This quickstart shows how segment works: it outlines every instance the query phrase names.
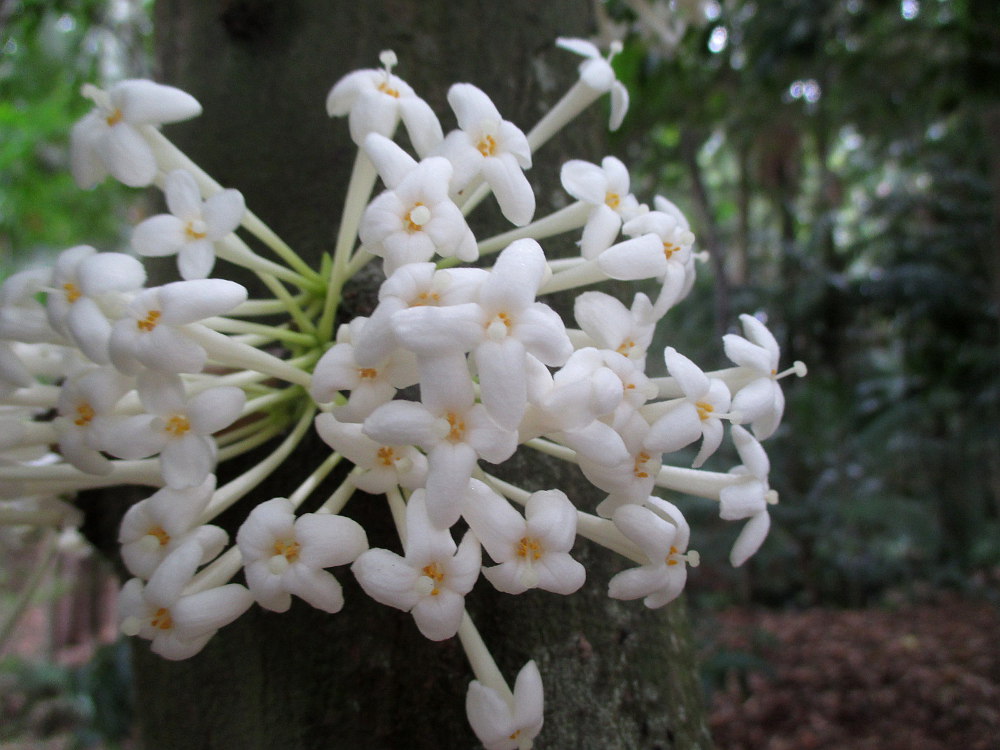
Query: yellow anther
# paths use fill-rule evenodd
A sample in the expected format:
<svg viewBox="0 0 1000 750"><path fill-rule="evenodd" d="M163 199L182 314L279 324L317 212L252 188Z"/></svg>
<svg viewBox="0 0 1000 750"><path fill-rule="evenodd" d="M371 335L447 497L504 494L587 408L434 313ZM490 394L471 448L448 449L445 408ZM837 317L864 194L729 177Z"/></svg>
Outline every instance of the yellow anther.
<svg viewBox="0 0 1000 750"><path fill-rule="evenodd" d="M646 470L646 463L650 460L651 456L645 452L640 452L636 457L634 463L634 476L637 478L648 478L649 474Z"/></svg>
<svg viewBox="0 0 1000 750"><path fill-rule="evenodd" d="M695 405L699 418L704 421L709 418L714 411L714 407L709 403L698 401Z"/></svg>
<svg viewBox="0 0 1000 750"><path fill-rule="evenodd" d="M137 321L137 327L140 331L147 332L151 332L157 325L162 313L158 310L149 310L147 313L145 318Z"/></svg>
<svg viewBox="0 0 1000 750"><path fill-rule="evenodd" d="M82 427L90 423L96 414L92 406L88 403L82 403L76 407L77 418L74 420L74 424Z"/></svg>
<svg viewBox="0 0 1000 750"><path fill-rule="evenodd" d="M423 225L426 223L429 216L429 212L423 203L417 202L410 211L408 211L404 218L406 231L411 232L421 231ZM418 210L423 208L423 211Z"/></svg>
<svg viewBox="0 0 1000 750"><path fill-rule="evenodd" d="M440 295L435 292L427 293L429 292L421 292L416 299L411 305L411 307L430 305L437 305L440 301Z"/></svg>
<svg viewBox="0 0 1000 750"><path fill-rule="evenodd" d="M66 296L67 302L72 303L76 302L82 295L82 293L78 287L72 282L63 283L63 287Z"/></svg>
<svg viewBox="0 0 1000 750"><path fill-rule="evenodd" d="M377 369L373 368L359 368L357 372L361 379L371 380L375 379L378 375Z"/></svg>
<svg viewBox="0 0 1000 750"><path fill-rule="evenodd" d="M199 222L202 226L196 227L193 221L188 221L185 227L185 233L188 238L194 240L206 238L207 234L207 231L200 231L203 229L203 222Z"/></svg>
<svg viewBox="0 0 1000 750"><path fill-rule="evenodd" d="M434 582L434 586L430 593L433 596L439 595L440 591L438 584L442 583L445 577L445 573L437 563L433 563L422 568L423 575L429 578Z"/></svg>
<svg viewBox="0 0 1000 750"><path fill-rule="evenodd" d="M173 415L167 422L165 429L168 433L170 433L175 437L179 437L187 433L191 427L189 420L184 415Z"/></svg>
<svg viewBox="0 0 1000 750"><path fill-rule="evenodd" d="M155 526L147 531L147 535L154 537L159 541L160 546L167 546L171 540L170 536L161 526Z"/></svg>
<svg viewBox="0 0 1000 750"><path fill-rule="evenodd" d="M665 258L669 260L675 252L679 252L681 248L675 244L669 242L663 241L663 250Z"/></svg>
<svg viewBox="0 0 1000 750"><path fill-rule="evenodd" d="M537 539L530 537L523 537L518 542L516 549L517 556L527 559L536 560L540 559L544 552L543 548Z"/></svg>
<svg viewBox="0 0 1000 750"><path fill-rule="evenodd" d="M383 81L378 85L377 89L381 92L398 99L401 96L398 90L389 86L388 81Z"/></svg>
<svg viewBox="0 0 1000 750"><path fill-rule="evenodd" d="M636 342L630 339L629 339L624 342L615 350L619 353L627 356L630 351L636 346Z"/></svg>
<svg viewBox="0 0 1000 750"><path fill-rule="evenodd" d="M464 422L459 416L450 411L446 416L450 429L447 439L453 442L459 442L463 440L466 427Z"/></svg>
<svg viewBox="0 0 1000 750"><path fill-rule="evenodd" d="M106 118L106 122L109 127L113 127L114 126L123 120L123 114L120 109L116 108L113 113L112 113Z"/></svg>
<svg viewBox="0 0 1000 750"><path fill-rule="evenodd" d="M169 610L165 608L159 608L151 619L151 625L155 628L162 630L170 630L173 626L172 618Z"/></svg>
<svg viewBox="0 0 1000 750"><path fill-rule="evenodd" d="M384 446L378 449L377 456L379 463L386 467L390 467L394 464L396 457L394 450L390 447Z"/></svg>
<svg viewBox="0 0 1000 750"><path fill-rule="evenodd" d="M619 194L612 192L606 192L605 202L607 206L613 209L617 209L620 205L621 199Z"/></svg>
<svg viewBox="0 0 1000 750"><path fill-rule="evenodd" d="M680 564L678 558L677 560L675 556L679 553L676 547L672 545L669 550L669 554L666 560L666 564L669 566L674 566Z"/></svg>
<svg viewBox="0 0 1000 750"><path fill-rule="evenodd" d="M273 548L276 555L281 555L290 563L296 562L299 558L299 554L301 549L301 545L293 539L291 540L277 540Z"/></svg>
<svg viewBox="0 0 1000 750"><path fill-rule="evenodd" d="M484 135L477 144L477 148L484 157L490 157L495 155L497 145L496 140L492 135Z"/></svg>

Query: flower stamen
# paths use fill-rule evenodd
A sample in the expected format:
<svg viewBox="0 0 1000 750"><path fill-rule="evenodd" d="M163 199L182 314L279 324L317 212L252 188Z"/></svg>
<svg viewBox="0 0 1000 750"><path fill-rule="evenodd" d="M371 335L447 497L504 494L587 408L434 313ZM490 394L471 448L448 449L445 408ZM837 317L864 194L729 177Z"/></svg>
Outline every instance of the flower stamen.
<svg viewBox="0 0 1000 750"><path fill-rule="evenodd" d="M162 314L160 310L149 310L147 313L145 318L137 321L137 328L141 331L148 333L155 329Z"/></svg>

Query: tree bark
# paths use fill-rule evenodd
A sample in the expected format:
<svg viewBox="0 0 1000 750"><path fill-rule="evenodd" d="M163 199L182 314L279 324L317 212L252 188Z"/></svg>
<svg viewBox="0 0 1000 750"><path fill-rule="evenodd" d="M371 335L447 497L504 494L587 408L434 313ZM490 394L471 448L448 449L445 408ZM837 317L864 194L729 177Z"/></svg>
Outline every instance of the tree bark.
<svg viewBox="0 0 1000 750"><path fill-rule="evenodd" d="M323 105L331 84L351 69L376 67L380 49L395 49L401 61L396 71L429 101L448 130L452 125L444 97L451 82L468 80L486 90L506 117L527 130L575 77L578 60L553 48L556 35L586 36L590 6L582 0L492 3L403 2L365 3L258 0L161 0L155 7L160 80L188 90L204 104L204 116L167 134L222 184L243 191L249 206L310 262L330 250L355 150L343 121L329 121ZM218 633L201 654L184 662L161 661L140 642L135 650L136 687L144 742L150 749L397 748L470 748L478 746L464 715L464 695L472 676L456 638L436 644L421 637L409 615L375 603L362 592L346 569L336 569L347 599L343 612L331 616L296 601L289 613L276 614L256 608ZM481 582L467 599L468 610L509 681L529 658L537 661L545 684L546 722L536 748L710 748L689 631L682 603L652 613L639 602L620 603L606 597L607 580L626 563L581 543L573 552L588 568L588 584L571 598L536 591L516 597L499 594ZM601 159L597 127L572 129L542 151L529 175L540 196L558 192L558 158ZM583 507L593 508L594 494L575 467L512 461L507 473L529 489L560 487ZM371 545L399 549L384 499L357 495L344 511L366 527ZM256 502L288 493L330 450L314 438L252 500ZM239 504L222 523L231 529L248 510ZM362 291L354 314L364 314L373 294Z"/></svg>

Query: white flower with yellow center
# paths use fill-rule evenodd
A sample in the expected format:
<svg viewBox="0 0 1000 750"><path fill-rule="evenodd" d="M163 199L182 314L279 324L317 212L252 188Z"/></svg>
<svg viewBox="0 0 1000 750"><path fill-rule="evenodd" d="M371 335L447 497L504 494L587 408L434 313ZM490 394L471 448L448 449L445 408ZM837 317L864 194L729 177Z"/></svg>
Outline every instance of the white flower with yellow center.
<svg viewBox="0 0 1000 750"><path fill-rule="evenodd" d="M384 69L365 69L352 72L340 79L329 92L326 102L327 113L332 117L347 116L351 137L358 146L363 145L368 134L377 133L387 137L392 137L401 118L418 155L425 155L441 142L443 136L440 124L432 109L423 99L419 98L407 83L391 72L398 61L394 52L387 50L379 54Z"/></svg>
<svg viewBox="0 0 1000 750"><path fill-rule="evenodd" d="M139 376L139 396L147 414L109 418L102 426L99 442L102 449L118 458L135 459L160 454L162 476L168 487L182 489L200 485L214 469L217 450L213 434L229 426L240 416L246 399L242 389L230 386L207 388L188 400L185 395L184 385L177 375L146 371Z"/></svg>
<svg viewBox="0 0 1000 750"><path fill-rule="evenodd" d="M427 461L425 455L411 445L382 445L363 434L361 424L340 422L332 414L324 413L316 417L315 426L318 434L331 448L340 453L362 471L353 474L351 481L358 489L373 494L385 493L398 485L410 489L422 487L426 479Z"/></svg>
<svg viewBox="0 0 1000 750"><path fill-rule="evenodd" d="M651 343L657 321L652 304L645 294L640 293L635 296L631 309L627 308L617 299L601 292L590 291L579 294L574 303L574 317L582 330L597 348L612 350L635 362L638 368L644 369L647 348Z"/></svg>
<svg viewBox="0 0 1000 750"><path fill-rule="evenodd" d="M626 600L644 598L645 605L650 608L659 608L676 598L682 592L687 576L687 566L696 567L700 558L697 552L687 550L690 534L689 525L675 505L651 495L643 505L624 505L616 510L612 520L625 537L639 546L648 559L649 563L616 574L609 582L608 595L613 598Z"/></svg>
<svg viewBox="0 0 1000 750"><path fill-rule="evenodd" d="M579 66L580 79L582 83L596 93L610 92L611 98L609 128L614 131L620 126L628 110L629 100L628 90L617 78L610 63L612 58L622 50L621 42L613 42L606 57L602 56L599 49L592 43L584 39L572 38L558 38L556 42L557 46L586 58Z"/></svg>
<svg viewBox="0 0 1000 750"><path fill-rule="evenodd" d="M531 149L523 132L512 123L502 118L496 107L485 93L471 84L461 83L452 85L448 93L448 101L455 113L459 129L449 133L435 153L445 156L454 166L451 188L453 194L460 193L479 175L490 186L505 217L515 225L522 226L531 221L535 208L534 193L523 171L531 166Z"/></svg>
<svg viewBox="0 0 1000 750"><path fill-rule="evenodd" d="M144 80L125 80L111 86L106 92L89 85L84 86L82 93L96 103L96 108L73 127L71 134L71 169L77 184L84 189L92 188L108 174L128 186L141 187L151 184L157 174L157 164L152 149L141 131L142 126L176 122L189 119L201 114L201 106L192 96L176 88Z"/></svg>
<svg viewBox="0 0 1000 750"><path fill-rule="evenodd" d="M718 378L710 378L688 358L680 354L672 347L666 347L664 357L668 371L675 378L684 394L684 398L652 405L656 413L666 412L656 418L652 425L646 443L652 449L665 453L677 451L702 437L702 445L692 464L696 468L701 466L708 457L712 455L721 443L724 431L722 419L729 418L730 394L726 384Z"/></svg>
<svg viewBox="0 0 1000 750"><path fill-rule="evenodd" d="M581 160L571 160L564 163L561 169L560 177L563 187L570 195L591 206L580 243L581 255L588 259L594 259L613 244L624 222L646 210L630 192L630 176L624 164L614 156L606 156L600 166Z"/></svg>
<svg viewBox="0 0 1000 750"><path fill-rule="evenodd" d="M466 710L469 722L477 736L487 750L530 750L543 725L544 711L544 695L540 674L534 661L530 661L518 672L512 696L506 697L495 689L475 680L470 683L466 700Z"/></svg>
<svg viewBox="0 0 1000 750"><path fill-rule="evenodd" d="M216 477L210 474L200 485L182 490L162 488L149 497L131 506L122 519L118 537L123 562L133 575L148 580L168 554L193 539L202 547L203 555L200 564L204 564L215 558L222 550L228 540L227 533L217 526L199 524L198 519L207 507L216 487Z"/></svg>
<svg viewBox="0 0 1000 750"><path fill-rule="evenodd" d="M512 507L509 502L478 480L471 481L462 509L463 516L490 556L498 565L484 569L483 574L497 589L505 593L516 594L535 588L566 595L573 593L583 585L586 575L584 567L569 554L575 540L577 511L564 493L558 490L539 491L531 494L526 503L524 517Z"/></svg>
<svg viewBox="0 0 1000 750"><path fill-rule="evenodd" d="M203 201L196 181L186 170L175 170L168 174L164 183L164 193L170 214L162 214L146 219L134 228L131 244L140 255L154 257L178 254L178 266L181 277L186 280L206 278L211 272L215 261L215 243L232 233L239 225L246 211L243 195L234 189L223 190Z"/></svg>
<svg viewBox="0 0 1000 750"><path fill-rule="evenodd" d="M94 474L108 474L112 469L111 462L100 452L102 432L116 405L131 386L127 379L110 367L93 367L76 373L67 379L61 387L57 404L58 415L52 423L59 437L59 451L66 460L80 470Z"/></svg>
<svg viewBox="0 0 1000 750"><path fill-rule="evenodd" d="M52 328L73 341L88 358L101 365L109 362L109 341L114 321L120 318L127 299L125 295L140 289L146 278L146 271L137 259L121 253L100 253L91 246L81 245L62 252L55 263L46 301L48 317Z"/></svg>
<svg viewBox="0 0 1000 750"><path fill-rule="evenodd" d="M190 540L170 553L162 562L146 584L137 578L130 579L123 587L118 600L119 622L122 633L152 641L151 650L169 660L180 660L188 658L199 652L219 629L235 620L253 604L253 597L243 585L228 584L185 595L183 591L191 581L197 568L205 561L205 551L198 540Z"/></svg>
<svg viewBox="0 0 1000 750"><path fill-rule="evenodd" d="M352 571L366 593L380 603L411 613L421 633L431 640L439 641L452 637L458 630L464 611L464 597L472 588L480 573L481 553L479 542L473 534L467 532L457 547L448 529L437 529L428 517L423 490L416 490L407 502L404 553L403 557L386 549L371 549L363 553L352 565Z"/></svg>
<svg viewBox="0 0 1000 750"><path fill-rule="evenodd" d="M341 585L325 568L353 563L368 546L367 538L361 526L351 519L333 514L308 513L295 517L293 504L285 498L274 498L255 507L237 533L236 541L242 555L248 585L258 604L271 611L284 612L290 607L293 593L318 609L331 613L339 612L344 603Z"/></svg>
<svg viewBox="0 0 1000 750"><path fill-rule="evenodd" d="M205 349L185 335L184 326L211 316L220 315L233 309L247 298L246 288L234 282L221 279L203 279L175 282L144 290L129 303L122 318L116 322L111 332L109 348L112 363L121 371L128 374L136 374L145 367L168 373L193 373L201 371L207 359Z"/></svg>

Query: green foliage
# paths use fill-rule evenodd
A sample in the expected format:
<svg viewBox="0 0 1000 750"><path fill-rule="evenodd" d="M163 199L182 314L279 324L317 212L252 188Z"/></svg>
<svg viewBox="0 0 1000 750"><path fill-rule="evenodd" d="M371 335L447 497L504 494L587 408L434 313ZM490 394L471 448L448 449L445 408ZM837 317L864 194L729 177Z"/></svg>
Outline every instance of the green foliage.
<svg viewBox="0 0 1000 750"><path fill-rule="evenodd" d="M71 124L90 109L90 104L79 95L80 84L97 79L98 25L105 3L94 0L64 0L53 2L22 0L3 5L8 17L4 20L0 64L0 278L36 254L56 252L77 243L112 244L120 239L126 189L109 185L98 191L85 192L76 187L68 171L68 143Z"/></svg>
<svg viewBox="0 0 1000 750"><path fill-rule="evenodd" d="M653 186L696 218L695 179L707 186L711 227L694 225L697 235L717 234L728 277L723 285L699 282L696 295L728 294L729 310L721 327L733 329L736 313L763 310L782 345L783 361L805 360L811 373L802 381L785 381L788 425L766 444L773 464L772 484L781 494L772 536L751 566L750 591L758 600L862 603L888 588L924 579L958 581L975 569L999 566L1000 447L995 426L1000 413L1000 241L1000 135L1000 98L995 85L1000 67L1000 4L985 2L839 0L756 2L729 0L705 28L687 35L671 57L632 39L616 67L632 90L634 104L620 148L650 130L656 137L640 141ZM701 351L705 366L724 366L717 342L704 341L705 320L677 319L670 335L686 351ZM721 525L710 537L691 540L696 549L732 543L733 530Z"/></svg>

